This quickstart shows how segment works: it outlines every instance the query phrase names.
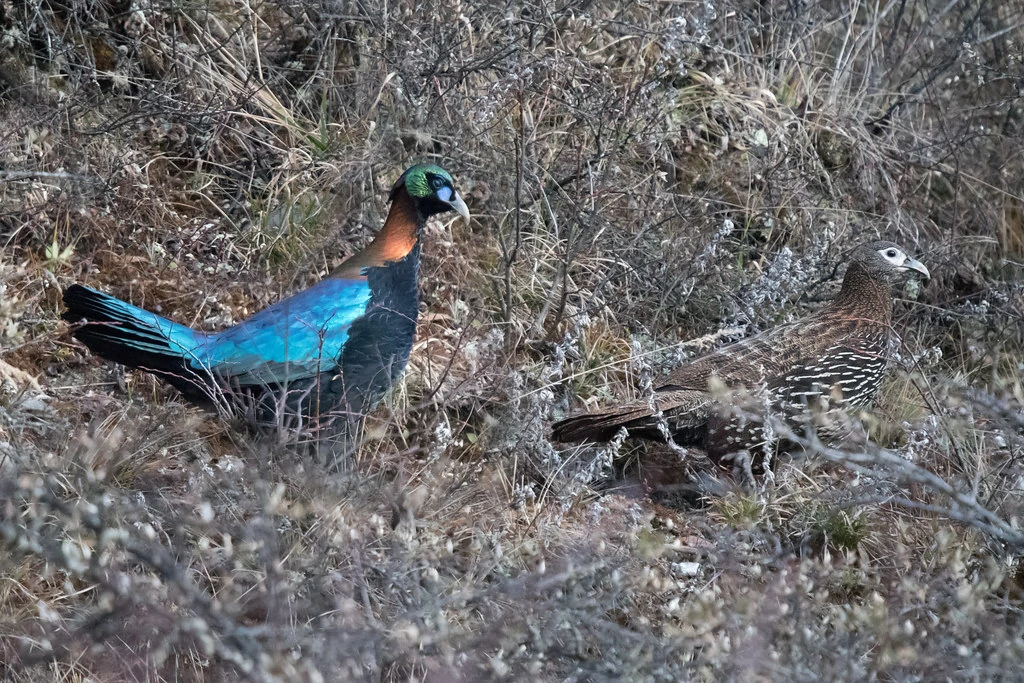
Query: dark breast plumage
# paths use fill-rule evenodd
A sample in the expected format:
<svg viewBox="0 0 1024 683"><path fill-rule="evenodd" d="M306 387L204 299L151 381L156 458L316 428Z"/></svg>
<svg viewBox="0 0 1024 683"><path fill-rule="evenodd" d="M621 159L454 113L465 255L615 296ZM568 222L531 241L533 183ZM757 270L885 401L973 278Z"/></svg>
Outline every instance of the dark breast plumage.
<svg viewBox="0 0 1024 683"><path fill-rule="evenodd" d="M797 429L811 422L824 439L840 435L845 420L835 419L838 411L870 404L880 386L898 340L892 330L892 286L911 270L927 277L927 269L890 242L871 242L855 250L838 297L819 313L725 347L673 371L657 385L650 400L568 418L554 425L553 436L557 441L606 441L624 427L633 436L662 440L668 432L678 444L704 447L712 459L719 460L737 452L756 450L772 440L769 415L780 417Z"/></svg>

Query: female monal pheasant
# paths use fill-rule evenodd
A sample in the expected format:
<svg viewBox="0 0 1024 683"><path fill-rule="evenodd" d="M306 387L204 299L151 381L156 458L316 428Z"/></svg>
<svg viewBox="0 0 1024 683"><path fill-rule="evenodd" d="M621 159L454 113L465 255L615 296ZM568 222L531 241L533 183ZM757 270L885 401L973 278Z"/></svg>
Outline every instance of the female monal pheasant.
<svg viewBox="0 0 1024 683"><path fill-rule="evenodd" d="M677 444L704 447L713 461L763 447L769 438L764 427L766 413L777 414L801 432L809 417L833 410L869 405L880 385L898 338L892 332L893 288L913 272L928 278L928 269L893 242L873 241L855 249L838 297L818 313L722 348L666 375L649 400L571 417L553 425L553 437L560 441L608 441L623 427L632 436L663 441L668 434ZM821 436L829 438L830 423L815 422ZM750 419L750 412L760 413L760 419Z"/></svg>
<svg viewBox="0 0 1024 683"><path fill-rule="evenodd" d="M418 275L421 230L430 216L453 210L469 221L468 207L456 192L452 176L436 165L415 165L404 172L390 192L391 208L381 231L365 249L349 258L324 280L265 309L234 326L217 333L194 330L79 284L70 287L64 292L65 320L74 324L73 335L102 358L153 373L177 388L188 400L203 407L242 416L258 426L300 426L308 417L337 414L357 419L375 405L404 370L413 343L418 310Z"/></svg>

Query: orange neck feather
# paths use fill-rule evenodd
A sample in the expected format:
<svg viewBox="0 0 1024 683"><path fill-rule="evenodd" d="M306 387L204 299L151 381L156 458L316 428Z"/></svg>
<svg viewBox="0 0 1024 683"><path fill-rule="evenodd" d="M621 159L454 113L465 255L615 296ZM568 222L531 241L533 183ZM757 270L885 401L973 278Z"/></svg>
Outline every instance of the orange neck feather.
<svg viewBox="0 0 1024 683"><path fill-rule="evenodd" d="M362 277L361 272L364 268L382 266L389 262L399 261L408 255L417 245L419 230L419 217L412 199L403 187L396 194L383 227L376 237L366 248L347 259L332 273L331 277L349 278Z"/></svg>

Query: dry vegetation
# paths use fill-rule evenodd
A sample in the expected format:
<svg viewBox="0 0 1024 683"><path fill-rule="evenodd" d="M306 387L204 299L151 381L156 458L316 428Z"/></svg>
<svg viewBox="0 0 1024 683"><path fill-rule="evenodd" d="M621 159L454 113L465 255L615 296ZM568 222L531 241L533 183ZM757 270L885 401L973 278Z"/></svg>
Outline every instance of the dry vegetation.
<svg viewBox="0 0 1024 683"><path fill-rule="evenodd" d="M1021 143L1024 36L1021 2L612 2L198 1L0 0L0 667L10 681L425 680L1019 680L1024 674L1020 513L1024 510L1024 147ZM244 435L189 407L154 380L100 363L67 337L58 319L60 288L81 281L195 326L216 330L310 283L366 242L385 216L386 189L405 165L436 159L455 174L476 220L431 226L425 251L421 326L407 377L378 412L351 471L330 476L304 454ZM642 395L652 376L689 355L810 311L835 290L847 248L876 235L899 240L929 265L935 279L897 304L902 358L868 426L875 445L844 453L814 445L780 460L755 491L698 495L702 456L650 445L558 449L546 439L551 419L616 397Z"/></svg>

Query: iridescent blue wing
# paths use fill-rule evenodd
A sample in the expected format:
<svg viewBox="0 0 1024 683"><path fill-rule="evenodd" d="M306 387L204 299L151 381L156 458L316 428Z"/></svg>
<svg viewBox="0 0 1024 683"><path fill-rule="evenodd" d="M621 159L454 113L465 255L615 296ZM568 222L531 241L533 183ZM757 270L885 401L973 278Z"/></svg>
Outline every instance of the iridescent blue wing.
<svg viewBox="0 0 1024 683"><path fill-rule="evenodd" d="M349 279L327 278L310 288L270 306L235 326L215 335L209 335L203 349L197 349L192 365L199 370L198 362L218 375L240 385L277 384L318 375L336 369L352 323L365 313L371 294L367 280L359 278Z"/></svg>

